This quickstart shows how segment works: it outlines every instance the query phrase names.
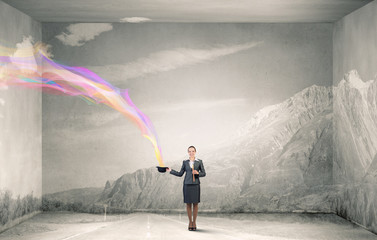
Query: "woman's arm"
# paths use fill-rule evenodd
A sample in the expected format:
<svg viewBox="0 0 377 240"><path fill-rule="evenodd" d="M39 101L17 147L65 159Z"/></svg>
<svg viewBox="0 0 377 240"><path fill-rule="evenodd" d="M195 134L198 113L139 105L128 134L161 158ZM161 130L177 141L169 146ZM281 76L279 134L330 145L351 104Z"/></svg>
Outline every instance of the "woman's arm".
<svg viewBox="0 0 377 240"><path fill-rule="evenodd" d="M174 171L176 170L171 169L170 174L174 174L173 175L181 177L184 173L185 171L184 161L183 160L182 166L180 172Z"/></svg>
<svg viewBox="0 0 377 240"><path fill-rule="evenodd" d="M200 164L199 169L200 170L199 173L199 177L203 177L207 175L206 174L204 166L202 160L200 160Z"/></svg>

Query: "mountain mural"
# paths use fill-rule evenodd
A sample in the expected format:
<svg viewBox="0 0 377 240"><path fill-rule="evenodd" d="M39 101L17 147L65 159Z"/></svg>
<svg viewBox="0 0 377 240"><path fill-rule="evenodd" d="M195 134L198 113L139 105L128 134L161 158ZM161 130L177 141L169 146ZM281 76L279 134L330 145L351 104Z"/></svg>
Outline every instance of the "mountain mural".
<svg viewBox="0 0 377 240"><path fill-rule="evenodd" d="M259 111L231 138L219 145L216 150L201 155L206 168L207 176L201 180L201 209L228 211L278 212L295 211L311 211L330 212L332 208L331 203L337 194L333 190L333 154L332 150L333 142L333 96L332 87L318 86L314 85L303 90L281 103L263 108ZM98 195L96 200L97 204L107 204L109 208L124 209L179 209L183 207L182 190L182 180L169 174L159 174L154 167L126 174L112 183L108 182L102 192ZM178 162L172 169L179 169L182 162ZM46 195L44 199L52 199L53 195Z"/></svg>
<svg viewBox="0 0 377 240"><path fill-rule="evenodd" d="M376 232L377 232L377 124L377 79L364 82L355 69L346 74L334 90L334 126L335 130L334 137L334 181L338 188L341 189L338 200L334 203L337 213L343 217L351 219Z"/></svg>
<svg viewBox="0 0 377 240"><path fill-rule="evenodd" d="M363 179L367 173L375 171L374 167L376 163L373 164L377 151L377 83L374 79L363 83L356 70L348 72L335 89L334 113L335 115L334 122L337 132L334 136L334 140L336 144L335 158L337 170L336 181L342 183L349 181L358 181Z"/></svg>

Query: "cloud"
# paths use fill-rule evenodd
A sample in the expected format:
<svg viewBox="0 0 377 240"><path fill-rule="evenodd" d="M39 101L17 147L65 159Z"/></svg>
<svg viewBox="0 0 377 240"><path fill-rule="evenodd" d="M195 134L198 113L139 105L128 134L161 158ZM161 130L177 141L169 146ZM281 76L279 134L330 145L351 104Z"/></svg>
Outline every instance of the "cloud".
<svg viewBox="0 0 377 240"><path fill-rule="evenodd" d="M6 83L9 73L8 71L18 70L22 73L34 73L38 71L38 55L35 55L36 50L38 50L34 44L33 36L23 36L22 42L16 44L16 49L8 52L9 59L9 63L0 66L0 90L4 90L8 89L7 83ZM38 48L48 54L48 45L38 44Z"/></svg>
<svg viewBox="0 0 377 240"><path fill-rule="evenodd" d="M12 56L15 57L23 57L33 55L34 49L33 43L34 43L33 37L29 35L30 36L23 36L23 40L21 43L17 43L16 46L16 50L13 54Z"/></svg>
<svg viewBox="0 0 377 240"><path fill-rule="evenodd" d="M89 68L99 73L103 71L110 74L115 74L119 80L119 78L123 80L141 77L149 74L153 74L170 71L181 67L193 65L218 59L218 58L232 54L252 48L262 43L263 42L250 42L248 43L235 45L221 46L213 47L209 49L200 49L180 48L153 53L146 57L140 58L132 62L124 64L120 64L97 67L95 66Z"/></svg>
<svg viewBox="0 0 377 240"><path fill-rule="evenodd" d="M113 28L112 24L108 23L80 23L76 24L71 24L66 28L67 32L63 32L59 35L55 36L65 45L74 46L80 46L84 45L87 41L93 40L95 37L100 35L101 33L112 30Z"/></svg>
<svg viewBox="0 0 377 240"><path fill-rule="evenodd" d="M152 20L150 18L140 17L133 17L127 18L128 17L120 19L120 22L138 23L150 21Z"/></svg>
<svg viewBox="0 0 377 240"><path fill-rule="evenodd" d="M21 72L26 72L31 71L35 72L39 69L37 69L38 65L36 60L34 56L34 44L33 46L34 41L32 36L28 36L28 37L24 36L22 42L16 44L16 50L10 58L12 62L14 62L16 66L19 64L19 61L14 61L14 59L21 58L25 59L23 61L28 64L23 64L22 69L21 67Z"/></svg>

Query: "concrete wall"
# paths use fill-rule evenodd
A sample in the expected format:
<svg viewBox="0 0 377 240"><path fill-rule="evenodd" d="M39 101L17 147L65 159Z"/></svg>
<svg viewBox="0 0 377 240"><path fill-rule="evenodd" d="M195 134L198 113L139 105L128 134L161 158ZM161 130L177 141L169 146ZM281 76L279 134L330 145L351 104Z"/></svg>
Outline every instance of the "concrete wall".
<svg viewBox="0 0 377 240"><path fill-rule="evenodd" d="M346 16L334 24L333 42L334 46L333 61L334 70L333 74L334 92L334 180L339 192L339 197L333 206L338 214L359 224L377 233L377 106L377 81L375 76L377 72L377 1L375 1Z"/></svg>
<svg viewBox="0 0 377 240"><path fill-rule="evenodd" d="M67 23L43 23L43 40L50 45L55 61L69 65L85 66L118 88L127 88L133 101L153 122L161 143L165 164L179 170L183 159L187 159L187 146L194 145L198 148L197 156L205 162L208 174L203 180L203 208L220 209L232 211L331 211L329 189L332 183L332 24L250 24L200 23L196 24L156 23L129 24L123 23L71 24ZM112 188L117 189L120 185L128 186L123 196L110 194L100 197L116 208L178 208L182 206L182 192L176 190L175 184L181 185L181 180L168 175L160 175L155 168L157 163L151 144L143 138L135 125L118 112L103 105L89 105L80 98L43 94L43 194L85 187L104 187L107 180L111 182L122 177ZM158 192L164 185L172 185ZM140 191L146 195L138 198ZM70 191L77 196L78 191ZM229 177L232 181L224 182Z"/></svg>
<svg viewBox="0 0 377 240"><path fill-rule="evenodd" d="M329 164L332 157L326 156L325 161L313 169L314 174L307 176L300 172L296 174L291 170L306 165L312 167L314 163L308 162L310 158L296 158L278 159L265 169L259 169L259 172L268 172L269 168L281 167L288 179L300 180L304 198L293 204L290 200L281 208L272 205L266 206L266 210L330 210L327 206L320 208L315 205L302 205L306 197L318 190L311 185L317 185L319 180L314 178L321 169L326 168L324 179L332 179L319 184L321 193L317 197L318 203L329 196L337 213L342 216L360 224L372 231L377 232L377 144L377 113L376 102L377 82L375 76L377 72L377 1L374 1L340 20L334 25L333 38L333 71L334 101L333 165ZM42 191L41 92L18 88L2 88L0 92L0 196L1 220L0 231L9 226L23 215L31 214L39 208ZM259 25L261 28L250 32L266 29L268 39L277 39L280 52L274 51L265 39L257 39L264 41L267 50L258 49L258 55L251 63L261 62L261 56L271 56L271 59L266 58L264 68L258 68L267 74L259 79L270 81L270 85L252 84L248 87L258 86L260 92L265 95L273 90L273 79L269 77L272 60L276 59L276 53L287 57L291 45L309 51L301 40L309 37L313 43L319 43L315 60L319 57L328 65L329 49L327 35L331 27L327 26L301 25L303 30L293 30L297 35L278 39L280 33L273 33L270 28L274 25ZM13 48L18 43L29 41L22 38L30 36L36 41L41 39L41 25L26 15L0 1L0 41ZM321 107L316 122L309 122L304 126L299 125L300 132L310 131L318 123L318 129L327 133L324 139L317 139L298 142L312 145L313 142L321 146L333 144L328 137L332 132L332 126L323 120L331 118L331 108L327 108L327 98L325 108ZM96 48L93 44L81 49L83 59L74 57L71 64L98 65L94 69L111 79L111 74L105 72L106 65L115 64L126 64L122 62L101 62L103 56L109 60L113 55L98 51L95 58L87 58L92 47ZM274 192L271 196L262 191L272 188L268 183L273 180L261 175L259 179L251 179L242 172L238 171L241 192L258 190L271 199L279 195ZM327 85L327 79L321 79L316 82L307 77L307 84L295 90L294 86L303 80L298 78L290 83L278 86L279 91L283 86L288 97L294 95L297 100L301 94L307 96L315 88L303 89L311 84ZM165 49L181 47L186 47L193 43L199 43L196 48L208 46L212 40L200 31L208 31L202 26L198 27L199 37L180 43L180 39L166 41ZM224 35L231 36L240 30L246 40L259 35L253 34L247 36L246 25L228 25L229 30ZM57 28L52 24L44 27L48 31L46 39L50 39L53 46L57 45L55 36L67 25L62 25ZM78 52L76 47L59 46L57 50L57 56L68 59ZM59 97L46 97L46 115L53 108L61 112ZM305 62L312 63L313 57L294 54L288 65L295 63L306 67ZM250 206L238 194L236 204L240 209L255 210L255 206ZM122 39L131 28L117 26L119 36L115 38L102 38L105 42L110 39ZM160 36L170 36L168 31L175 32L181 28L172 29L159 25ZM294 139L302 139L293 134L289 139L284 139L287 148L294 145ZM74 108L69 100L65 100L67 109L81 109L83 106L74 102ZM243 61L233 60L224 61L226 66L248 62L247 57ZM270 101L266 100L262 103L285 103L284 95ZM318 38L326 38L323 42L308 33L313 30L320 31ZM217 44L222 44L223 25L216 38ZM135 53L139 51L132 51L127 55L130 59L144 57ZM280 70L283 78L287 72L283 68L272 74L278 80ZM140 46L135 49L143 49L144 55L153 54L153 49L147 49ZM250 114L258 114L258 110L264 107L253 105ZM77 120L68 118L62 120L71 127ZM182 76L186 73L208 73L202 70L188 69ZM311 157L318 152L324 152L322 147L310 150ZM327 68L316 62L316 70L324 69L326 77ZM236 146L226 146L226 149L240 149L243 143ZM124 43L120 41L119 45L109 47L119 50ZM24 211L21 206L30 206L31 212ZM89 120L99 118L94 111ZM288 156L299 155L304 152L300 150ZM185 33L195 32L190 25ZM174 78L174 76L164 75L156 78ZM76 164L63 164L72 168L77 168ZM85 62L85 59L94 59L98 62ZM224 69L221 64L211 69ZM54 120L52 115L48 115L47 121ZM237 66L236 72L246 72ZM338 192L338 197L333 197L332 191ZM233 86L223 79L226 87ZM70 162L80 162L80 158L75 160L71 158ZM214 154L208 149L208 158ZM237 45L227 38L228 44ZM139 93L138 100L146 97ZM157 43L145 41L150 46ZM303 71L298 72L301 76L308 72ZM84 169L88 164L78 164ZM320 89L321 92L327 93L327 89ZM331 155L330 147L325 151ZM129 86L118 82L124 88ZM259 183L261 191L255 188ZM153 26L147 33L152 34ZM65 135L72 139L75 135ZM60 138L55 143L64 142ZM111 167L105 175L110 175ZM287 30L294 26L286 25ZM245 162L249 160L249 156L244 158ZM240 166L244 167L243 162L239 161ZM322 155L314 159L323 159ZM277 62L280 67L284 62ZM205 105L205 100L198 105ZM134 38L135 43L141 39ZM137 90L138 84L132 87ZM57 99L55 103L48 101ZM287 186L293 181L287 181ZM102 125L95 122L95 126ZM274 139L273 132L270 139ZM67 173L78 174L73 171ZM52 183L60 185L58 181ZM87 118L82 122L87 123ZM96 44L102 44L101 40ZM180 36L184 37L183 31ZM169 101L175 100L170 97ZM245 195L248 200L250 196Z"/></svg>
<svg viewBox="0 0 377 240"><path fill-rule="evenodd" d="M13 87L2 87L0 90L0 214L0 231L16 222L22 216L27 215L39 210L41 204L42 184L41 125L41 92L37 90L32 90ZM41 24L35 21L28 16L4 3L0 1L0 41L3 46L12 48L16 48L16 44L20 43L25 44L31 44L32 40L36 41L41 40Z"/></svg>

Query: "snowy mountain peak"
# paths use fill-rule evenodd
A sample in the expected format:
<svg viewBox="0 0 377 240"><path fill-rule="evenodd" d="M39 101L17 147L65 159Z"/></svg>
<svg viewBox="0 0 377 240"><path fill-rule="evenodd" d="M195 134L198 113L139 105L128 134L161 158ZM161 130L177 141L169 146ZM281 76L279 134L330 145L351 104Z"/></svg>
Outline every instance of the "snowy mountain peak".
<svg viewBox="0 0 377 240"><path fill-rule="evenodd" d="M250 138L251 135L257 134L258 130L268 128L272 124L277 124L277 122L283 122L290 119L300 119L299 122L303 123L318 113L322 112L326 108L332 104L332 87L330 87L313 85L306 88L295 94L291 97L280 103L267 106L254 113L250 120L241 127L233 137L233 138L237 139L241 137L246 137Z"/></svg>
<svg viewBox="0 0 377 240"><path fill-rule="evenodd" d="M369 84L368 84L362 80L361 79L357 71L358 70L352 70L350 71L344 75L344 80L348 83L350 87L358 89L362 89L368 87Z"/></svg>
<svg viewBox="0 0 377 240"><path fill-rule="evenodd" d="M344 74L344 78L348 83L349 81L349 79L352 78L356 78L360 79L360 77L357 70L353 69L354 70L351 70L347 73Z"/></svg>
<svg viewBox="0 0 377 240"><path fill-rule="evenodd" d="M363 170L368 168L377 152L377 124L376 117L377 110L375 102L376 102L376 98L377 80L362 81L356 70L352 70L346 74L334 92L336 96L334 104L335 125L337 128L336 134L345 138L339 140L335 145L342 150L338 151L344 161L353 162ZM363 177L363 171L355 171L351 170L347 173L354 177ZM348 144L348 139L353 139L351 144ZM340 131L343 135L339 134Z"/></svg>

